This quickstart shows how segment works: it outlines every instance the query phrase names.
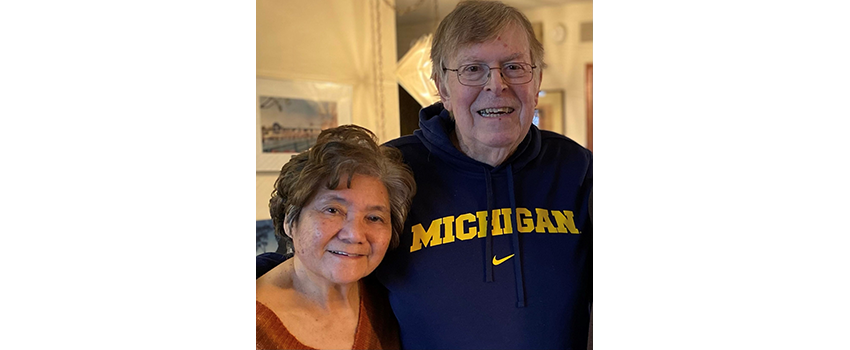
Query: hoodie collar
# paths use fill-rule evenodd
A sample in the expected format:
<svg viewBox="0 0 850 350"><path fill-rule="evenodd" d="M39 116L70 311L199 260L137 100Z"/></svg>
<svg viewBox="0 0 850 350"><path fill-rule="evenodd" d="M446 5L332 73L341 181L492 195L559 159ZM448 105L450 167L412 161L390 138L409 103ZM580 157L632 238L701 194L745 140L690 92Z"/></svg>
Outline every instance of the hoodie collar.
<svg viewBox="0 0 850 350"><path fill-rule="evenodd" d="M503 163L496 167L478 161L464 154L452 144L450 136L455 130L455 124L448 112L443 106L441 101L420 110L419 121L419 128L414 133L424 144L429 151L440 155L441 159L462 170L479 172L482 166L491 171L498 171L511 164L514 171L518 171L539 154L541 138L539 129L532 124L525 137L514 152Z"/></svg>

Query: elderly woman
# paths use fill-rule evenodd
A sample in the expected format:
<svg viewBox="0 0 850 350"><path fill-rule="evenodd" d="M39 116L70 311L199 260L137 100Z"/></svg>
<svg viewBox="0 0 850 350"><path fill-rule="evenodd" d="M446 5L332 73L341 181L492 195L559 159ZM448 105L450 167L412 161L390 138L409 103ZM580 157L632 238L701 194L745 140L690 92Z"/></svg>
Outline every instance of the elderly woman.
<svg viewBox="0 0 850 350"><path fill-rule="evenodd" d="M373 133L361 127L348 125L322 131L312 149L293 157L282 169L269 202L276 234L291 238L295 254L256 279L257 333L257 349L383 349L399 347L398 327L382 289L368 279L361 281L379 265L389 247L395 247L415 190L415 183L411 171L402 163L400 152L393 148L379 146Z"/></svg>

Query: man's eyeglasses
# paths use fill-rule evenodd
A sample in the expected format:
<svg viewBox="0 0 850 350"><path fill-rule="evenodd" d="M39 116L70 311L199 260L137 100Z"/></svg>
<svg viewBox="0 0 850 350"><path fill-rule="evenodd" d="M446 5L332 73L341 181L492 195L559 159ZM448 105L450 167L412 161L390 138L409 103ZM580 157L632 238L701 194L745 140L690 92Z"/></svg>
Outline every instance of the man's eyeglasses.
<svg viewBox="0 0 850 350"><path fill-rule="evenodd" d="M475 64L463 65L456 69L442 68L446 71L453 71L457 73L459 82L463 85L476 87L485 85L489 80L491 76L491 70L496 69L501 70L501 74L507 83L513 85L525 84L531 81L533 76L532 71L536 66L526 63L507 63L495 69L484 64Z"/></svg>

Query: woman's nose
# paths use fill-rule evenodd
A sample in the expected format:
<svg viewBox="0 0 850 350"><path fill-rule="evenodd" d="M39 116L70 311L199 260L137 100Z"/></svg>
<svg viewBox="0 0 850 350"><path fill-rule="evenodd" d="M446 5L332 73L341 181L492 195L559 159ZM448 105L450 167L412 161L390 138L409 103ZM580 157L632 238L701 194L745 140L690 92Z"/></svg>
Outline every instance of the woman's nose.
<svg viewBox="0 0 850 350"><path fill-rule="evenodd" d="M347 220L338 235L339 238L347 243L356 244L365 242L366 233L367 228L363 220L351 219L353 220Z"/></svg>

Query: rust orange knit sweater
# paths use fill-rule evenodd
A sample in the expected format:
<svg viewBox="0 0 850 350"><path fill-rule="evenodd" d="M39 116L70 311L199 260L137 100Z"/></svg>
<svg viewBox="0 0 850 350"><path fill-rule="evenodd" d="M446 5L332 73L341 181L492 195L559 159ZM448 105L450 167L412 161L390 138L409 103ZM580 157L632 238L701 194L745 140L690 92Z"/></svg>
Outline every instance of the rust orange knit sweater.
<svg viewBox="0 0 850 350"><path fill-rule="evenodd" d="M370 283L365 283L361 280L360 284L361 292L359 319L352 349L400 349L397 321L390 310L389 304L385 294ZM286 328L275 313L257 300L256 305L257 328L256 333L257 349L314 349L299 342Z"/></svg>

